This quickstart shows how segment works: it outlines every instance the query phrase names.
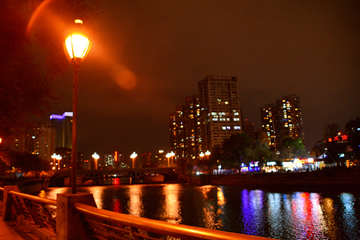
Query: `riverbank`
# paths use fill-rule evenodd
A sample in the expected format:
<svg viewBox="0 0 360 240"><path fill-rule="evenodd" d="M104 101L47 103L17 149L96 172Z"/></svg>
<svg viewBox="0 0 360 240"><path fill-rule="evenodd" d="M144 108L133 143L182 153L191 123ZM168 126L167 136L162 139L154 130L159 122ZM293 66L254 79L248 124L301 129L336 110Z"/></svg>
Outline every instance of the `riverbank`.
<svg viewBox="0 0 360 240"><path fill-rule="evenodd" d="M299 187L304 186L309 187L313 186L324 187L340 187L344 186L349 187L356 187L360 186L360 168L331 168L327 169L309 172L297 172L275 173L263 173L223 175L210 175L188 176L185 178L190 184L201 185L233 185L251 187L265 187L279 186L290 187L295 186Z"/></svg>

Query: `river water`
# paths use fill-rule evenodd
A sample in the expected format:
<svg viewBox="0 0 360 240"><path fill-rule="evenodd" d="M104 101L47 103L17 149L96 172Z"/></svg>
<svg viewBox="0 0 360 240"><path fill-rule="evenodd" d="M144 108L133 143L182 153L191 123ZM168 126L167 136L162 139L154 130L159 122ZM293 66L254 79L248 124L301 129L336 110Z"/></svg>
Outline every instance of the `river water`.
<svg viewBox="0 0 360 240"><path fill-rule="evenodd" d="M157 185L129 185L80 187L77 192L87 192L93 194L98 208L105 209L137 216L166 221L172 223L183 224L244 234L279 239L360 239L360 192L343 192L338 190L316 191L309 192L303 191L246 189L233 186L197 186L177 184L159 184ZM56 200L57 193L71 192L71 188L54 188L40 195Z"/></svg>

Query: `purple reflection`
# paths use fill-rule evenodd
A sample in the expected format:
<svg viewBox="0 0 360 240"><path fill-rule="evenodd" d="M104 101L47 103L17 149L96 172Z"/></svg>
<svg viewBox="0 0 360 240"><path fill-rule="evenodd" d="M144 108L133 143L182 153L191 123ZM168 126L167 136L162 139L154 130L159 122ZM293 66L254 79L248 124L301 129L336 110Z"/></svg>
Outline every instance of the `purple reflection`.
<svg viewBox="0 0 360 240"><path fill-rule="evenodd" d="M242 208L243 216L244 232L245 234L254 235L261 235L264 230L263 221L261 220L263 217L263 191L259 190L254 190L249 192L248 190L243 190L242 193Z"/></svg>

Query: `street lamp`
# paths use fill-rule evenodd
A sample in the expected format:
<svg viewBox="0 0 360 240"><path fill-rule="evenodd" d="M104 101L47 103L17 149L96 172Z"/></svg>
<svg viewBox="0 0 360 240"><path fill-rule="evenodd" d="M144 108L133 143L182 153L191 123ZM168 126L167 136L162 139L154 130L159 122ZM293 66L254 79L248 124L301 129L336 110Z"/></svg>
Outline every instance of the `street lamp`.
<svg viewBox="0 0 360 240"><path fill-rule="evenodd" d="M208 149L205 153L206 157L206 160L209 160L209 157L211 153Z"/></svg>
<svg viewBox="0 0 360 240"><path fill-rule="evenodd" d="M54 163L54 165L56 160L57 154L55 153L54 152L52 156L51 154L51 158L53 159Z"/></svg>
<svg viewBox="0 0 360 240"><path fill-rule="evenodd" d="M168 161L168 167L170 167L169 160L171 158L171 154L169 152L168 154L167 152L166 157Z"/></svg>
<svg viewBox="0 0 360 240"><path fill-rule="evenodd" d="M84 33L84 29L81 29L82 24L82 20L76 19L75 21L75 25L71 32L66 36L64 44L65 54L70 62L73 66L73 107L72 132L72 159L71 180L72 192L74 195L77 191L76 189L76 185L77 149L77 103L78 81L79 67L82 62L85 58L89 51L91 46L91 42L89 38Z"/></svg>
<svg viewBox="0 0 360 240"><path fill-rule="evenodd" d="M56 158L56 159L58 162L58 170L60 170L60 162L62 159L61 155L57 155Z"/></svg>
<svg viewBox="0 0 360 240"><path fill-rule="evenodd" d="M132 160L132 167L134 170L135 166L135 159L137 156L137 155L134 151L130 156L130 157Z"/></svg>
<svg viewBox="0 0 360 240"><path fill-rule="evenodd" d="M95 167L96 171L98 167L98 159L101 157L95 152L92 156L94 160Z"/></svg>
<svg viewBox="0 0 360 240"><path fill-rule="evenodd" d="M170 153L171 160L171 164L173 167L173 159L174 161L173 157L175 156L175 154L172 150Z"/></svg>

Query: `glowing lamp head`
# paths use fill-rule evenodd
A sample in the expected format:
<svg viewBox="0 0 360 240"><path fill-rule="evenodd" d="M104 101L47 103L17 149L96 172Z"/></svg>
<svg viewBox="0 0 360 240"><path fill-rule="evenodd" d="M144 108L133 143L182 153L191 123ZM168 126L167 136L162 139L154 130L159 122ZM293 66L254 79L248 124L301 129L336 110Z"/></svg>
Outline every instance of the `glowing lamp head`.
<svg viewBox="0 0 360 240"><path fill-rule="evenodd" d="M130 156L130 158L134 159L135 157L136 159L137 155L134 151Z"/></svg>
<svg viewBox="0 0 360 240"><path fill-rule="evenodd" d="M98 160L100 157L96 152L91 156L96 160Z"/></svg>
<svg viewBox="0 0 360 240"><path fill-rule="evenodd" d="M64 46L65 50L65 54L68 58L71 63L75 65L79 65L85 58L87 55L89 51L91 46L91 42L90 39L82 27L82 20L77 19L76 21L75 19L75 26L71 31L66 37Z"/></svg>

